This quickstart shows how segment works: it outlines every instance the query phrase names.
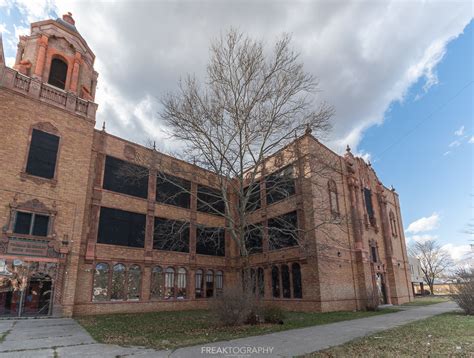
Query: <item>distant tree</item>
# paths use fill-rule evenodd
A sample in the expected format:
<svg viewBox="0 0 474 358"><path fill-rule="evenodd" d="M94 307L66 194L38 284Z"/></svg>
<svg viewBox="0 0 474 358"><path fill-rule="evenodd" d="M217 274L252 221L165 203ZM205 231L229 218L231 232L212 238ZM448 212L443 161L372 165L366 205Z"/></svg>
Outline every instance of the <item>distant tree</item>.
<svg viewBox="0 0 474 358"><path fill-rule="evenodd" d="M448 272L449 269L453 266L453 262L449 253L441 247L435 239L423 242L414 242L409 249L411 255L419 259L421 268L425 281L429 286L432 295L435 280L441 277Z"/></svg>

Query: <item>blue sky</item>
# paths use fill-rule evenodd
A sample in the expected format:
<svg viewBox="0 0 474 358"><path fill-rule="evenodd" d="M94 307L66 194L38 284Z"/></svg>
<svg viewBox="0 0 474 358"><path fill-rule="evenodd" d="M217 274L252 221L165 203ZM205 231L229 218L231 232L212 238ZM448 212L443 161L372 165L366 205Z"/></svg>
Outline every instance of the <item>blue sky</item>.
<svg viewBox="0 0 474 358"><path fill-rule="evenodd" d="M373 165L381 180L387 185L393 184L400 196L405 229L411 223L423 217L427 218L437 214L438 220L431 220L431 225L426 225L420 231L406 233L408 238L414 235L427 235L424 237L435 237L444 244L466 245L470 237L463 232L467 224L474 216L474 170L474 143L468 143L474 139L474 33L474 24L472 20L460 36L448 44L445 56L436 68L438 83L425 92L423 88L425 81L421 79L409 89L404 101L392 104L386 113L383 125L372 127L366 131L360 145L363 150L371 154Z"/></svg>
<svg viewBox="0 0 474 358"><path fill-rule="evenodd" d="M29 33L29 23L71 11L76 19L76 26L97 56L95 66L99 73L97 127L105 120L109 132L143 144L150 132L162 150L173 149L174 144L162 134L156 98L175 88L178 78L188 72L202 77L207 60L209 41L230 26L238 27L259 38L270 41L283 32L289 32L307 70L319 77L322 98L335 106L334 129L326 144L342 153L347 143L358 154L370 159L380 178L387 187L393 184L400 196L407 240L437 238L458 259L467 250L470 237L461 232L474 217L474 186L473 179L474 137L473 105L474 101L473 10L471 1L416 1L278 2L273 3L229 1L233 8L216 1L196 2L178 2L66 0L0 0L0 30L3 34L5 54L10 64L14 59L18 35Z"/></svg>

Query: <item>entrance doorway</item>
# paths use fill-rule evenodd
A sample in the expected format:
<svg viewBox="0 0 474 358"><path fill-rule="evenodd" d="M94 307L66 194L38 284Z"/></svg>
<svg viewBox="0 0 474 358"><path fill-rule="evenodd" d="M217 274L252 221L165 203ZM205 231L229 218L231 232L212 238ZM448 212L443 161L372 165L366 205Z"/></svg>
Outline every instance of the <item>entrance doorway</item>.
<svg viewBox="0 0 474 358"><path fill-rule="evenodd" d="M28 279L28 284L24 290L14 290L14 288L10 282L4 283L2 287L0 287L0 316L9 317L32 316L46 316L51 314L53 281L49 275L38 273L36 273Z"/></svg>
<svg viewBox="0 0 474 358"><path fill-rule="evenodd" d="M387 300L386 289L384 281L383 276L381 273L377 273L376 276L376 282L378 291L379 303L380 304L387 304L388 301Z"/></svg>

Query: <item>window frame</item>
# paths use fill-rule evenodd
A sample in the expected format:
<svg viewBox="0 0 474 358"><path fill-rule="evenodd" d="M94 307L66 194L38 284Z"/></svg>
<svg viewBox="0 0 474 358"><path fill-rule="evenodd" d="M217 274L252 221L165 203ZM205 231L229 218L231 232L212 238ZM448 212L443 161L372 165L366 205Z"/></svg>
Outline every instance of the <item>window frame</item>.
<svg viewBox="0 0 474 358"><path fill-rule="evenodd" d="M296 195L296 186L295 169L293 163L292 163L269 174L265 176L264 180L265 186L265 201L267 206L276 204L281 202ZM285 176L285 171L289 171L288 175L291 179L292 186L292 190L281 198L273 199L269 200L271 197L271 190L279 184L277 180ZM273 178L274 183L270 188L269 182Z"/></svg>
<svg viewBox="0 0 474 358"><path fill-rule="evenodd" d="M14 216L12 228L12 234L23 236L30 236L40 238L51 238L52 234L52 214L50 213L31 211L24 210L18 209L20 210L14 210L13 213ZM31 215L29 226L29 233L20 233L15 231L18 217L18 213L29 214ZM48 217L48 222L46 231L46 235L35 235L33 234L35 222L36 215L41 216Z"/></svg>

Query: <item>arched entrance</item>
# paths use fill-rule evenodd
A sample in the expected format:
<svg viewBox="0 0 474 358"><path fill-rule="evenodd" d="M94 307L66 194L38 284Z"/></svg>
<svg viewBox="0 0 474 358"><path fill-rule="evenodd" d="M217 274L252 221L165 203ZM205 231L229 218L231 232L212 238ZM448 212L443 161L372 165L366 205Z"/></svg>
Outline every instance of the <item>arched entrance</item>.
<svg viewBox="0 0 474 358"><path fill-rule="evenodd" d="M377 288L378 292L379 304L387 304L387 300L386 289L383 276L381 273L377 273L376 276L376 280Z"/></svg>

